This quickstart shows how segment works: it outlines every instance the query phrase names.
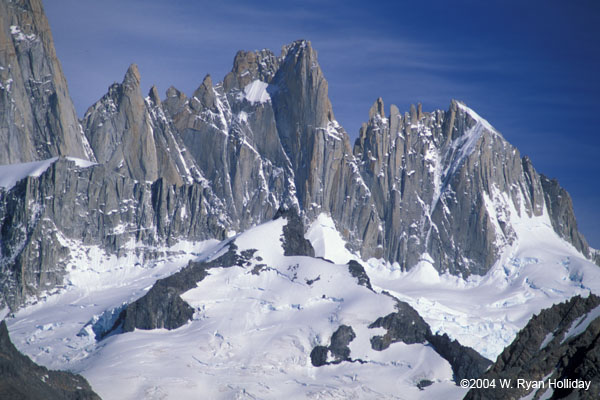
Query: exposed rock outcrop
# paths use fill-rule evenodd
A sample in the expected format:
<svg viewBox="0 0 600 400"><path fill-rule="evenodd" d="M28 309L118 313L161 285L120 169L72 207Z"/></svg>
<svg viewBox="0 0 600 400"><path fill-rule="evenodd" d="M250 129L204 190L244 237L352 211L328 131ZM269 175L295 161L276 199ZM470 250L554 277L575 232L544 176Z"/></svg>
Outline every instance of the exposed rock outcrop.
<svg viewBox="0 0 600 400"><path fill-rule="evenodd" d="M287 220L286 224L283 228L282 247L283 247L285 256L303 256L314 257L315 253L314 249L309 241L304 237L305 229L301 218L298 214L298 211L294 209L287 209L289 210L279 209L273 219L284 218Z"/></svg>
<svg viewBox="0 0 600 400"><path fill-rule="evenodd" d="M354 260L350 260L348 263L348 269L350 273L353 277L357 279L359 285L361 285L373 290L370 280L364 268L361 264Z"/></svg>
<svg viewBox="0 0 600 400"><path fill-rule="evenodd" d="M238 248L234 240L225 244L227 251L216 259L205 261L190 261L187 266L176 273L165 278L158 280L146 294L123 309L113 327L104 335L121 332L129 332L135 329L155 329L160 328L175 329L183 325L192 319L195 310L181 299L180 295L193 288L209 274L210 269L220 267L227 268L235 266L244 267L253 257L255 250L238 251ZM314 250L309 241L303 238L304 227L300 218L295 210L280 210L274 218L286 218L287 222L283 229L282 247L286 256L314 256ZM259 269L266 266L263 264L258 264Z"/></svg>
<svg viewBox="0 0 600 400"><path fill-rule="evenodd" d="M143 329L147 330L160 328L175 329L190 321L194 313L194 309L181 299L180 295L193 288L208 275L207 271L212 268L223 267L242 266L252 257L253 251L245 251L238 254L236 244L230 243L226 253L214 260L203 262L191 262L183 269L169 277L158 280L144 296L129 305L122 311L113 327L107 334L125 332L130 332L136 329Z"/></svg>
<svg viewBox="0 0 600 400"><path fill-rule="evenodd" d="M587 257L591 256L590 250L587 241L578 230L573 208L571 197L565 189L561 187L556 179L550 179L541 174L541 181L543 192L545 198L553 228L560 236L571 244ZM600 264L596 261L599 266Z"/></svg>
<svg viewBox="0 0 600 400"><path fill-rule="evenodd" d="M62 285L67 265L71 262L70 246L98 245L109 254L121 255L133 251L150 259L156 256L157 247L175 244L179 239L202 240L210 238L224 238L227 223L220 202L214 198L210 189L200 184L174 186L161 179L151 184L140 182L118 175L102 164L83 168L66 159L59 159L38 177L26 177L8 191L0 191L0 307L7 305L14 310L30 298L34 299L43 292ZM135 242L135 250L129 245Z"/></svg>
<svg viewBox="0 0 600 400"><path fill-rule="evenodd" d="M382 336L378 335L371 337L371 345L374 350L385 351L391 344L401 342L407 344L429 344L443 358L449 362L453 372L455 382L459 383L461 379L476 378L483 374L492 363L471 348L463 346L456 340L452 340L446 335L432 334L430 327L414 309L405 302L397 301L396 307L397 311L384 317L379 318L368 327L372 328L383 328L387 330L386 334ZM348 345L355 337L354 332L350 326L342 325L332 335L329 346L315 346L310 355L312 365L318 367L331 364L337 364L344 361L368 362L368 361L352 359ZM424 387L432 383L426 381L418 384Z"/></svg>
<svg viewBox="0 0 600 400"><path fill-rule="evenodd" d="M433 334L429 326L411 306L404 302L397 301L397 312L378 318L369 328L383 327L388 331L384 336L375 336L371 338L372 349L383 351L389 347L391 343L402 342L407 344L422 343L429 343L439 355L449 362L453 371L454 379L457 384L462 379L470 379L480 377L493 362L483 357L473 349L462 345L457 340L452 340L446 335Z"/></svg>
<svg viewBox="0 0 600 400"><path fill-rule="evenodd" d="M36 399L59 400L100 400L100 398L92 389L84 377L67 372L49 370L32 362L30 358L22 354L15 348L10 339L6 323L3 320L0 324L0 394L3 399Z"/></svg>
<svg viewBox="0 0 600 400"><path fill-rule="evenodd" d="M47 159L55 156L66 155L88 160L94 160L94 156L83 133L68 91L68 87L55 51L51 32L40 0L17 0L13 1L0 1L0 164L16 163Z"/></svg>
<svg viewBox="0 0 600 400"><path fill-rule="evenodd" d="M577 399L597 399L600 393L600 297L591 294L586 298L577 296L566 302L558 304L542 311L531 319L527 325L521 330L513 342L501 353L496 362L482 377L498 382L502 379L511 381L509 388L501 388L499 382L495 388L485 389L472 389L464 399L518 399L530 394L532 399L556 399L560 398ZM574 388L572 382L577 380L587 383L587 388ZM556 382L566 382L571 382L566 387L556 386ZM527 385L518 383L518 379L535 384Z"/></svg>
<svg viewBox="0 0 600 400"><path fill-rule="evenodd" d="M140 83L141 78L137 66L133 64L129 68L121 84L116 83L110 86L108 93L87 110L83 120L83 124L86 135L99 163L105 165L108 169L142 182L153 182L160 178L177 185L203 180L194 162L186 152L182 142L172 131L172 125L164 115L156 88L152 88L148 97L144 99L141 92Z"/></svg>
<svg viewBox="0 0 600 400"><path fill-rule="evenodd" d="M340 325L336 331L332 334L329 346L315 346L311 352L310 356L312 365L317 367L332 364L338 364L344 361L352 361L350 357L351 352L348 345L355 339L356 335L351 326L344 325Z"/></svg>

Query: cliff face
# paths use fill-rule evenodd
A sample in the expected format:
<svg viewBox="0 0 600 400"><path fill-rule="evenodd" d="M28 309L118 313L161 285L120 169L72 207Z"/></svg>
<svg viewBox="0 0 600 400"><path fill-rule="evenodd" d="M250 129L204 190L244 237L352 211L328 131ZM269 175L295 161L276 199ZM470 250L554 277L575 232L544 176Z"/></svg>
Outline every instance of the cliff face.
<svg viewBox="0 0 600 400"><path fill-rule="evenodd" d="M490 124L461 102L453 100L448 111L423 112L419 105L403 116L393 104L387 117L381 98L374 104L352 150L348 136L335 119L327 91L327 83L319 67L316 54L309 42L299 41L283 48L279 58L268 51L237 53L233 70L215 87L207 76L190 100L174 88L168 90L164 113L170 117L205 177L215 185L215 193L226 202L238 229L243 229L272 216L278 205L299 207L309 221L322 212L330 214L350 247L365 258L382 257L409 270L426 253L432 258L436 269L457 274L485 274L505 250L520 239L514 226L519 220L548 217L559 234L589 258L591 254L576 227L571 204L560 200L560 193L549 191L527 157L523 158Z"/></svg>
<svg viewBox="0 0 600 400"><path fill-rule="evenodd" d="M362 127L354 148L354 155L361 160L360 167L363 176L373 195L373 201L381 219L385 224L385 258L398 261L405 269L413 266L424 252L432 257L436 269L457 274L484 274L498 258L503 249L514 243L517 238L513 223L516 219L542 216L545 210L540 178L527 159L521 160L519 153L491 125L462 103L454 100L447 112L423 113L420 107L411 107L411 112L401 115L393 104L388 118L384 113L383 101L379 99L371 109L369 122Z"/></svg>
<svg viewBox="0 0 600 400"><path fill-rule="evenodd" d="M237 52L232 70L222 82L213 87L211 79L208 75L190 99L174 88L169 89L163 106L200 170L213 187L215 192L225 203L237 229L243 229L273 217L279 206L299 208L309 220L322 212L331 213L346 234L355 250L362 250L366 256L381 255L379 244L378 217L371 206L369 189L364 185L351 151L348 135L334 118L328 95L327 85L317 61L317 56L309 42L299 41L283 48L279 57L266 50L258 52Z"/></svg>
<svg viewBox="0 0 600 400"><path fill-rule="evenodd" d="M148 97L144 100L140 87L140 75L136 65L131 65L127 71L122 83L111 85L107 94L87 110L83 120L84 130L98 161L112 171L142 182L153 182L160 178L177 185L201 181L202 177L194 163L183 149L183 143L173 132L171 123L164 115L156 88L152 88Z"/></svg>
<svg viewBox="0 0 600 400"><path fill-rule="evenodd" d="M40 0L0 1L0 164L6 164L46 159L58 155L68 155L93 161L94 157L83 133L75 112L54 46L51 32Z"/></svg>
<svg viewBox="0 0 600 400"><path fill-rule="evenodd" d="M54 162L38 177L26 177L9 190L0 192L0 231L2 235L0 246L0 260L2 304L15 309L27 300L63 284L65 269L72 257L70 248L94 244L110 254L121 256L133 251L150 259L154 258L160 247L172 245L179 240L203 240L211 238L223 238L227 221L220 202L215 202L211 190L201 184L175 186L160 178L152 183L141 182L114 173L108 166L100 165L81 167L75 162L62 158Z"/></svg>
<svg viewBox="0 0 600 400"><path fill-rule="evenodd" d="M578 230L573 208L571 197L565 189L561 187L556 179L550 179L541 174L541 180L544 196L551 219L553 228L562 238L570 243L587 257L592 258L594 257L585 238ZM596 263L600 265L599 260L596 259Z"/></svg>
<svg viewBox="0 0 600 400"><path fill-rule="evenodd" d="M52 38L39 1L1 1L0 104L0 164L11 164L66 155L99 163L84 169L62 158L42 173L19 175L20 182L0 188L0 221L1 229L0 282L5 303L17 308L26 298L61 285L65 266L70 257L64 242L99 245L107 253L124 254L131 239L142 245L135 252L146 253L144 246L169 245L180 239L193 240L224 237L226 231L241 231L272 218L279 208L297 210L307 223L322 213L330 215L349 248L365 258L375 257L398 263L404 269L410 269L421 259L431 259L436 270L457 275L485 274L507 250L520 241L516 224L536 219L548 221L557 233L588 258L597 258L577 229L570 198L558 184L538 175L528 158L523 158L490 124L461 102L452 101L447 111L424 112L419 105L403 115L392 105L388 116L381 98L375 102L354 146L334 116L327 85L311 43L301 40L284 47L279 57L269 51L237 52L231 72L217 85L207 75L190 98L171 87L162 101L154 87L144 99L140 87L141 76L135 64L129 67L122 82L111 85L105 95L87 111L80 127L53 47Z"/></svg>

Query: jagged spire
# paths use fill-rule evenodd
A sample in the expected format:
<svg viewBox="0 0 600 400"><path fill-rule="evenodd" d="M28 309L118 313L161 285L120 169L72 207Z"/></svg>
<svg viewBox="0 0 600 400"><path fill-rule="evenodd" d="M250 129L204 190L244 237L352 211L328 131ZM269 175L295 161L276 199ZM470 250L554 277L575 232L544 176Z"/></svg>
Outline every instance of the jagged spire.
<svg viewBox="0 0 600 400"><path fill-rule="evenodd" d="M216 95L213 88L213 83L210 75L208 73L204 78L201 85L195 91L193 96L200 100L201 104L209 109L214 112L217 112L216 99Z"/></svg>
<svg viewBox="0 0 600 400"><path fill-rule="evenodd" d="M369 117L370 119L374 118L375 115L379 115L381 118L385 118L385 113L383 100L380 96L374 103L369 112Z"/></svg>
<svg viewBox="0 0 600 400"><path fill-rule="evenodd" d="M139 88L141 80L140 73L137 64L131 64L127 70L122 85L127 89L132 89Z"/></svg>
<svg viewBox="0 0 600 400"><path fill-rule="evenodd" d="M148 96L149 96L151 101L153 102L155 106L161 106L161 101L160 97L158 93L158 90L155 85L153 85L150 90Z"/></svg>

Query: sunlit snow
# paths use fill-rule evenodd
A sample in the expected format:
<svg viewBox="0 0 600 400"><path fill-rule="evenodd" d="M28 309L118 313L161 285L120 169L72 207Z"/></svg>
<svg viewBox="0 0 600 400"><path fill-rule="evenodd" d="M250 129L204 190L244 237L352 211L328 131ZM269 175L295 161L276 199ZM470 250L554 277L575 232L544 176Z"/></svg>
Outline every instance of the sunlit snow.
<svg viewBox="0 0 600 400"><path fill-rule="evenodd" d="M278 219L249 230L222 243L181 244L180 248L162 249L168 255L156 262L148 262L132 256L122 259L103 254L98 248L79 247L73 242L64 242L78 252L68 279L69 285L61 292L18 312L14 319L9 319L9 329L18 348L43 365L81 372L104 399L173 398L182 399L203 398L220 399L243 398L368 398L389 399L406 397L413 399L438 397L461 398L465 391L453 383L451 366L427 345L395 343L382 353L371 349L370 337L386 333L383 328L367 328L376 318L394 312L395 300L359 285L346 266L310 257L284 257L280 242L285 219ZM243 267L215 268L193 289L181 296L196 309L193 321L176 330L137 331L110 336L98 343L89 322L96 323L105 315L117 316L119 307L144 294L156 279L174 272L190 259L216 258L230 240L234 240L239 249L258 249L250 264ZM347 362L315 368L310 362L310 352L315 345L328 345L332 334L341 324L351 325L357 336L350 344L352 358L359 358L364 362ZM435 382L424 391L415 387L423 378Z"/></svg>
<svg viewBox="0 0 600 400"><path fill-rule="evenodd" d="M253 104L256 103L265 103L271 100L269 93L267 91L268 84L259 80L255 80L250 83L244 87L243 92L238 97L240 100L245 98L248 101Z"/></svg>
<svg viewBox="0 0 600 400"><path fill-rule="evenodd" d="M397 265L372 259L363 264L376 292L357 284L345 262L360 259L347 249L330 216L321 213L308 229L307 236L315 248L318 258L284 256L281 243L285 219L268 222L221 242L212 241L195 244L183 242L172 248L155 249L163 256L149 261L132 253L123 259L105 253L99 248L60 238L73 254L65 288L22 310L7 321L15 345L41 365L81 372L104 399L171 398L183 399L200 397L215 399L246 398L310 398L333 399L362 398L395 399L463 398L465 391L453 383L450 365L427 345L395 343L381 353L370 348L370 338L385 333L382 328L368 329L371 322L394 311L394 299L380 293L384 290L414 306L435 332L446 333L493 360L535 313L576 294L600 293L600 270L554 233L547 215L530 218L512 208L508 213L518 238L486 276L465 279L436 272L430 256L424 253L416 268L404 273ZM253 259L243 267L213 268L207 277L181 296L196 310L192 321L175 330L136 331L96 340L93 325L111 326L123 305L142 296L156 280L177 271L191 260L213 259L224 253L230 240L241 250L256 249ZM342 323L351 326L357 336L350 344L351 358L365 361L315 367L310 362L310 351L317 345L328 345L332 334ZM568 336L577 334L598 311L594 310L571 329ZM421 392L415 385L425 378L435 383ZM134 250L136 242L126 245Z"/></svg>
<svg viewBox="0 0 600 400"><path fill-rule="evenodd" d="M58 160L58 157L54 157L46 160L31 162L0 165L0 187L7 189L11 188L19 181L27 177L27 176L38 177L50 167L54 163ZM79 167L85 168L96 164L92 162L72 157L66 157L67 160L72 161Z"/></svg>

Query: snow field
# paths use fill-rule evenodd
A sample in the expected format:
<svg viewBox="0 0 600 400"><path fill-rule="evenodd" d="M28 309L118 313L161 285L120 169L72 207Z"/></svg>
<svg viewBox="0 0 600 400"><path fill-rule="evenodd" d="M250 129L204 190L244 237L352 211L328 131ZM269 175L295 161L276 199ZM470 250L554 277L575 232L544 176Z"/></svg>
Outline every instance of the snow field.
<svg viewBox="0 0 600 400"><path fill-rule="evenodd" d="M487 203L489 209L500 203L508 208L509 223L515 231L517 239L513 245L506 248L500 259L485 276L471 276L465 279L447 274L440 275L427 260L428 255L423 255L422 261L410 271L404 272L396 265L372 259L365 268L375 289L388 291L398 298L411 304L430 325L434 332L446 333L464 345L469 346L493 361L527 323L532 316L543 309L564 301L576 295L600 294L600 268L588 260L571 245L560 238L553 230L546 212L538 217L528 217L524 211L517 212L512 202L498 191Z"/></svg>
<svg viewBox="0 0 600 400"><path fill-rule="evenodd" d="M174 272L192 258L215 258L224 252L224 245L212 242L191 246L173 259L159 262L152 266L140 264L128 276L116 266L124 260L100 257L89 249L89 266L70 273L71 285L62 293L21 311L10 324L10 330L18 347L40 363L55 368L66 368L83 374L104 399L163 398L202 398L220 399L243 398L316 398L320 399L373 398L429 398L437 393L452 394L452 398L460 398L465 391L454 384L450 365L427 345L395 343L382 353L370 349L370 337L386 333L384 329L368 329L368 325L379 317L394 312L394 300L357 284L357 280L349 274L348 267L308 257L284 257L280 241L285 220L280 219L259 226L233 238L240 251L251 248L257 250L252 261L243 267L215 268L197 286L181 296L196 309L193 321L176 330L137 331L112 336L96 342L88 323L104 312L141 296L158 277ZM357 336L350 345L352 358L360 358L367 363L345 363L316 368L311 365L310 352L315 345L329 345L331 335L342 323L351 326ZM415 386L424 378L435 383L422 392ZM110 286L108 276L118 276L120 282Z"/></svg>
<svg viewBox="0 0 600 400"><path fill-rule="evenodd" d="M136 243L130 243L131 255L121 258L104 254L101 250L61 238L73 254L66 289L18 312L8 325L16 346L42 365L82 373L104 399L165 398L260 399L301 398L328 399L367 398L390 399L461 398L466 391L453 384L451 366L427 345L395 343L383 352L372 351L369 338L386 333L383 328L369 329L368 324L394 311L394 299L377 292L385 290L415 307L436 333L445 333L494 360L535 312L577 294L600 293L600 270L554 233L546 216L530 218L511 209L509 214L518 239L485 277L473 276L466 279L436 272L428 255L424 253L417 267L406 273L396 265L373 260L363 264L376 292L359 285L344 263L358 257L348 251L331 218L322 213L311 225L306 236L315 246L316 256L332 260L335 264L317 258L284 256L281 241L285 219L268 222L221 242L184 243L162 251L163 258L149 261L135 255ZM224 253L230 240L241 250L256 249L253 259L242 267L217 268L181 297L196 309L193 320L177 330L134 331L97 341L91 325L99 320L109 326L121 306L142 296L156 280L175 272L190 260L214 259ZM317 345L329 346L332 333L342 324L351 326L357 337L349 344L352 359L366 362L348 362L316 368L311 365L310 352ZM425 378L435 383L421 392L415 385ZM587 323L583 319L569 331L574 335Z"/></svg>

